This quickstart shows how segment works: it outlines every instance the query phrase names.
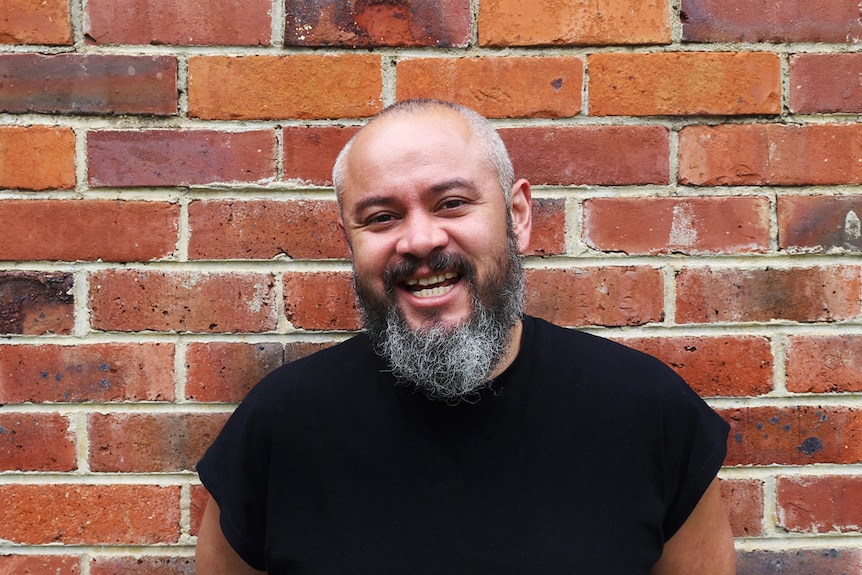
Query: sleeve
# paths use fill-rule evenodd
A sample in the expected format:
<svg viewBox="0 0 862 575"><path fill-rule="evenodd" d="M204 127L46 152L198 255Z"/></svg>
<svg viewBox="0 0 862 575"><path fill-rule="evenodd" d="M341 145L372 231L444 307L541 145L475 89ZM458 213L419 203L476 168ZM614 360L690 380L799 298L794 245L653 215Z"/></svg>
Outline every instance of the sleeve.
<svg viewBox="0 0 862 575"><path fill-rule="evenodd" d="M271 440L269 419L263 407L266 403L254 390L231 416L214 442L198 463L197 470L201 481L219 506L221 528L227 540L244 561L255 569L265 570L266 510Z"/></svg>

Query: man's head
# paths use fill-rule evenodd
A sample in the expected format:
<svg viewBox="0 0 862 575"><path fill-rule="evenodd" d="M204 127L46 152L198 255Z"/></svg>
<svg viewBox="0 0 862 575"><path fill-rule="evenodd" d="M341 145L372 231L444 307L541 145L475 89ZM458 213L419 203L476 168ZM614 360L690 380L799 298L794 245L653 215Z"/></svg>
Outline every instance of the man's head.
<svg viewBox="0 0 862 575"><path fill-rule="evenodd" d="M370 336L399 379L415 384L433 398L450 399L469 396L511 362L517 350L524 293L524 277L519 255L528 246L531 223L529 185L524 179L514 183L510 161L500 138L487 121L476 113L444 102L410 101L388 108L363 127L340 155L333 174L345 232L352 254L357 299Z"/></svg>

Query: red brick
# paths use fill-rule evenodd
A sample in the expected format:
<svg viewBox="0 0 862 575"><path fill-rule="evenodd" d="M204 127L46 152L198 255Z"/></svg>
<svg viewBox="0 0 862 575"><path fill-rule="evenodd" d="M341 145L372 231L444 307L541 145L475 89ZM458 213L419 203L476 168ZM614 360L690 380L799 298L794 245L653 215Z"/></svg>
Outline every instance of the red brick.
<svg viewBox="0 0 862 575"><path fill-rule="evenodd" d="M850 54L800 54L790 56L790 112L804 114L833 113L862 113L862 86L859 79L862 75L862 53Z"/></svg>
<svg viewBox="0 0 862 575"><path fill-rule="evenodd" d="M298 200L284 201L262 200L239 201L233 200L193 201L189 206L189 225L191 232L189 244L189 259L269 259L282 255L295 259L314 259L349 258L349 252L339 222L339 212L334 200Z"/></svg>
<svg viewBox="0 0 862 575"><path fill-rule="evenodd" d="M201 485L192 485L190 490L191 494L190 507L190 535L197 536L199 532L204 511L208 502L210 496L206 489Z"/></svg>
<svg viewBox="0 0 862 575"><path fill-rule="evenodd" d="M534 198L532 202L532 227L530 243L527 254L542 256L562 254L566 252L566 200L559 198Z"/></svg>
<svg viewBox="0 0 862 575"><path fill-rule="evenodd" d="M98 45L121 44L219 45L269 45L271 36L271 2L267 0L244 0L240 2L229 0L98 0L88 0L84 31L89 41Z"/></svg>
<svg viewBox="0 0 862 575"><path fill-rule="evenodd" d="M174 345L159 343L76 344L74 345L0 345L0 403L57 402L170 401L174 399Z"/></svg>
<svg viewBox="0 0 862 575"><path fill-rule="evenodd" d="M381 109L382 72L380 55L344 54L338 56L299 54L286 56L199 56L189 58L189 114L193 117L205 119L240 120L269 120L286 118L313 119L369 117Z"/></svg>
<svg viewBox="0 0 862 575"><path fill-rule="evenodd" d="M737 575L773 575L785 573L789 575L859 575L862 562L862 551L855 549L827 549L794 549L741 551L737 553Z"/></svg>
<svg viewBox="0 0 862 575"><path fill-rule="evenodd" d="M91 448L89 461L91 472L168 472L191 471L222 428L229 414L190 414L164 413L160 414L123 413L119 414L90 414L88 425Z"/></svg>
<svg viewBox="0 0 862 575"><path fill-rule="evenodd" d="M862 411L836 407L797 406L793 407L759 407L725 410L721 413L731 426L725 465L806 465L822 463L839 464L857 464L862 462Z"/></svg>
<svg viewBox="0 0 862 575"><path fill-rule="evenodd" d="M669 134L666 128L659 126L579 126L575 127L548 127L502 128L500 133L511 155L517 176L527 178L533 185L606 185L669 184Z"/></svg>
<svg viewBox="0 0 862 575"><path fill-rule="evenodd" d="M562 0L551 0L540 2L525 2L521 0L482 0L478 23L479 43L484 46L582 45L637 44L666 44L671 42L669 15L670 11L667 0L622 0L600 4Z"/></svg>
<svg viewBox="0 0 862 575"><path fill-rule="evenodd" d="M90 297L91 321L94 329L110 331L167 331L216 333L239 332L260 332L274 330L277 324L273 275L253 273L217 273L116 270L94 273L90 279Z"/></svg>
<svg viewBox="0 0 862 575"><path fill-rule="evenodd" d="M768 198L755 197L665 198L629 198L597 198L584 201L584 241L591 247L598 250L622 252L630 254L664 254L678 252L691 254L763 252L769 249L770 231L770 207Z"/></svg>
<svg viewBox="0 0 862 575"><path fill-rule="evenodd" d="M528 271L527 313L538 316L565 326L603 325L608 326L641 325L661 321L663 314L663 284L662 275L658 270L646 267L608 267L576 269L537 269Z"/></svg>
<svg viewBox="0 0 862 575"><path fill-rule="evenodd" d="M52 333L62 335L70 334L74 326L74 298L72 294L73 278L72 273L54 272L27 272L12 271L0 273L0 334L41 335Z"/></svg>
<svg viewBox="0 0 862 575"><path fill-rule="evenodd" d="M90 570L90 575L195 575L195 563L192 557L146 557L97 557L91 561Z"/></svg>
<svg viewBox="0 0 862 575"><path fill-rule="evenodd" d="M291 126L283 129L284 163L284 180L302 185L329 186L332 182L332 169L338 154L351 137L358 131L359 127L325 126Z"/></svg>
<svg viewBox="0 0 862 575"><path fill-rule="evenodd" d="M762 337L729 336L709 337L684 336L677 337L624 338L619 340L624 344L659 358L670 366L701 396L726 397L755 396L769 393L773 388L773 359L770 341Z"/></svg>
<svg viewBox="0 0 862 575"><path fill-rule="evenodd" d="M76 442L75 434L70 431L70 422L68 418L58 414L12 413L0 413L0 471L22 471L67 472L77 469Z"/></svg>
<svg viewBox="0 0 862 575"><path fill-rule="evenodd" d="M312 330L355 330L360 328L360 320L352 288L352 277L350 273L342 272L311 272L309 273L288 273L283 276L285 300L285 313L289 322L296 328Z"/></svg>
<svg viewBox="0 0 862 575"><path fill-rule="evenodd" d="M574 116L581 112L582 101L583 61L575 57L509 57L502 57L405 59L398 62L396 99L401 100L413 98L430 98L451 101L470 107L486 117L497 118L538 117L553 118Z"/></svg>
<svg viewBox="0 0 862 575"><path fill-rule="evenodd" d="M779 196L777 201L778 213L779 247L785 250L827 251L835 248L853 251L862 251L862 230L859 216L862 212L862 197L848 195L846 196Z"/></svg>
<svg viewBox="0 0 862 575"><path fill-rule="evenodd" d="M858 532L862 521L862 476L839 476L826 476L778 477L776 486L779 526L791 532L816 533L847 533Z"/></svg>
<svg viewBox="0 0 862 575"><path fill-rule="evenodd" d="M120 186L181 186L228 182L264 183L275 179L276 140L273 132L266 130L238 132L223 132L199 130L148 129L132 131L95 131L88 134L88 153L89 183L95 187Z"/></svg>
<svg viewBox="0 0 862 575"><path fill-rule="evenodd" d="M687 41L704 42L810 42L849 43L858 41L862 35L858 3L853 0L834 0L827 2L812 2L805 0L783 0L776 2L751 2L747 0L681 0L681 19L683 23L683 39Z"/></svg>
<svg viewBox="0 0 862 575"><path fill-rule="evenodd" d="M9 260L105 261L118 262L145 261L164 258L174 254L178 235L180 209L178 205L165 202L78 200L5 200L0 205L0 220L6 223L0 233L0 255Z"/></svg>
<svg viewBox="0 0 862 575"><path fill-rule="evenodd" d="M79 557L44 555L0 555L0 575L80 575L80 561Z"/></svg>
<svg viewBox="0 0 862 575"><path fill-rule="evenodd" d="M297 46L323 46L374 47L383 46L406 47L466 47L470 40L471 13L469 0L449 0L445 2L434 0L413 0L409 2L383 2L368 0L345 2L338 0L286 0L285 44Z"/></svg>
<svg viewBox="0 0 862 575"><path fill-rule="evenodd" d="M70 13L70 3L66 0L44 0L37 2L30 0L4 0L0 5L0 43L7 44L30 44L69 45L73 43Z"/></svg>
<svg viewBox="0 0 862 575"><path fill-rule="evenodd" d="M722 479L720 485L722 498L727 506L730 523L734 537L751 537L763 535L764 499L763 482L755 479L739 480Z"/></svg>
<svg viewBox="0 0 862 575"><path fill-rule="evenodd" d="M304 342L298 341L296 342L289 342L285 344L285 364L307 356L332 346L338 342L324 342L320 343L310 342Z"/></svg>
<svg viewBox="0 0 862 575"><path fill-rule="evenodd" d="M167 56L155 57L87 54L65 54L46 56L38 54L0 54L0 110L8 112L33 112L89 114L137 114L168 115L177 113L176 58Z"/></svg>
<svg viewBox="0 0 862 575"><path fill-rule="evenodd" d="M284 351L281 343L262 343L254 344L219 342L189 344L186 354L187 367L186 384L186 397L191 400L202 402L220 402L239 403L253 386L264 376L284 363Z"/></svg>
<svg viewBox="0 0 862 575"><path fill-rule="evenodd" d="M0 538L9 542L28 545L62 544L67 545L143 545L177 543L180 535L180 488L176 486L56 484L43 484L37 485L11 484L0 486L0 501L5 502L0 508Z"/></svg>
<svg viewBox="0 0 862 575"><path fill-rule="evenodd" d="M702 115L777 114L781 112L781 89L780 62L777 54L738 52L675 52L671 53L602 53L589 56L589 113L595 116L623 115L638 116L669 115Z"/></svg>
<svg viewBox="0 0 862 575"><path fill-rule="evenodd" d="M682 323L736 322L767 322L773 320L787 320L801 322L837 321L859 317L860 273L858 268L845 266L778 269L771 268L753 269L726 269L692 268L682 270L677 277L677 322Z"/></svg>
<svg viewBox="0 0 862 575"><path fill-rule="evenodd" d="M691 126L681 130L679 143L680 153L680 183L706 186L723 185L822 185L862 183L862 124L832 124L797 126L757 124L745 125Z"/></svg>
<svg viewBox="0 0 862 575"><path fill-rule="evenodd" d="M790 392L811 393L862 392L862 336L847 334L845 335L823 336L804 335L788 337L787 349L786 386Z"/></svg>
<svg viewBox="0 0 862 575"><path fill-rule="evenodd" d="M13 126L1 126L0 131L0 187L30 190L71 189L75 188L75 136L71 129L67 128L40 126L25 127Z"/></svg>

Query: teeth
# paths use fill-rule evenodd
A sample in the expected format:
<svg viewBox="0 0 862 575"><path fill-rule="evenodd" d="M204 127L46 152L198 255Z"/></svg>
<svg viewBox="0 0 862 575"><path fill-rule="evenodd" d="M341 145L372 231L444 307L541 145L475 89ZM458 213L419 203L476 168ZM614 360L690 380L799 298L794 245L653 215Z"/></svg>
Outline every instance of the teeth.
<svg viewBox="0 0 862 575"><path fill-rule="evenodd" d="M444 294L451 290L454 287L450 285L451 286L447 286L425 289L423 289L418 291L412 292L414 296L421 298L439 296Z"/></svg>
<svg viewBox="0 0 862 575"><path fill-rule="evenodd" d="M410 286L418 285L425 286L437 284L447 280L455 278L457 274L453 272L446 272L446 273L418 279L408 279L405 283ZM428 291L427 289L422 291Z"/></svg>

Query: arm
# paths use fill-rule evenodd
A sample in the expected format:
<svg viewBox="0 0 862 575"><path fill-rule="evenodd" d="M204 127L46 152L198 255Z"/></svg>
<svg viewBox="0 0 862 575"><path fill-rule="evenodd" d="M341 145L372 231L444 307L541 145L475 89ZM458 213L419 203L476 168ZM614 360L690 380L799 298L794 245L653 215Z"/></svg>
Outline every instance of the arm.
<svg viewBox="0 0 862 575"><path fill-rule="evenodd" d="M210 497L204 513L198 536L196 550L196 572L200 575L258 575L262 572L252 568L235 552L224 536L219 523L220 511L214 499Z"/></svg>
<svg viewBox="0 0 862 575"><path fill-rule="evenodd" d="M712 482L689 517L680 529L666 542L662 556L656 565L650 570L650 575L734 575L736 559L732 534L727 514L720 496L719 480L715 478Z"/></svg>

